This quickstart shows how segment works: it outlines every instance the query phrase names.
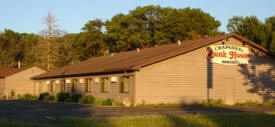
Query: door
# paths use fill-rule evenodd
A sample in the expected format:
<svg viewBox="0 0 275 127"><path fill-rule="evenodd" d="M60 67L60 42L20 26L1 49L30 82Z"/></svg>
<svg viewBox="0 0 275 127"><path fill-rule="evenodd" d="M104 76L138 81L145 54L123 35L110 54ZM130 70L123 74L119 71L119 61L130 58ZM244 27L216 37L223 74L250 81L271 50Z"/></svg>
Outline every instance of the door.
<svg viewBox="0 0 275 127"><path fill-rule="evenodd" d="M224 98L225 104L233 105L235 102L235 78L229 77L231 78L224 78L224 89L225 87L224 91L225 89L224 94L225 94Z"/></svg>

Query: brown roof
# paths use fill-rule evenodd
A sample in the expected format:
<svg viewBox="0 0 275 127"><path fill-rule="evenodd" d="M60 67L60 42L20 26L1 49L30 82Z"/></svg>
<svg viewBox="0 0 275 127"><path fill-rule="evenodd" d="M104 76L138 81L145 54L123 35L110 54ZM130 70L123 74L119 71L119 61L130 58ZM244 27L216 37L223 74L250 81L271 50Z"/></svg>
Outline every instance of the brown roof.
<svg viewBox="0 0 275 127"><path fill-rule="evenodd" d="M14 74L28 69L33 67L35 66L27 66L29 67L19 68L14 68L4 67L0 68L0 78L2 78L10 76Z"/></svg>
<svg viewBox="0 0 275 127"><path fill-rule="evenodd" d="M131 51L116 53L112 55L97 57L93 57L85 61L79 62L79 63L63 67L63 68L52 71L33 77L33 79L40 79L53 78L62 77L77 76L94 74L105 73L116 72L131 71L135 71L145 66L164 60L188 52L225 39L230 37L234 37L263 51L267 53L269 52L266 49L238 35L233 33L228 34L194 40L183 41L181 45L179 45L176 43L172 44L168 44L149 48L140 49L139 53L135 50Z"/></svg>

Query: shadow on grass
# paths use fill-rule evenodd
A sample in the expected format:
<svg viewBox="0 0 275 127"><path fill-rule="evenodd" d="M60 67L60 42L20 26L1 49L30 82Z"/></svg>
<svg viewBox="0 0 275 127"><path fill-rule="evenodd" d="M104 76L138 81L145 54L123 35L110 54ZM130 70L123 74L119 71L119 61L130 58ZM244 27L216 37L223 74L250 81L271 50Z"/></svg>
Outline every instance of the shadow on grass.
<svg viewBox="0 0 275 127"><path fill-rule="evenodd" d="M187 115L179 116L167 115L157 116L131 117L109 118L108 119L104 118L80 119L66 119L57 121L55 125L57 127L114 127L275 127L275 118L274 114L258 113L251 113L245 112L247 113L230 113L208 114L203 114Z"/></svg>
<svg viewBox="0 0 275 127"><path fill-rule="evenodd" d="M176 116L169 117L169 120L173 123L175 125L170 127L180 127L184 126L189 127L274 127L275 125L275 116L274 114L256 113L223 113L219 114L209 114L197 115L180 117Z"/></svg>
<svg viewBox="0 0 275 127"><path fill-rule="evenodd" d="M192 107L170 108L133 108L119 107L121 108L108 107L108 108L85 105L62 103L38 101L4 101L0 101L0 119L7 119L6 121L0 120L0 127L37 127L42 125L46 127L275 127L275 114L271 114L260 112L248 111L248 110L236 107ZM117 112L120 114L125 114L125 117L111 117L117 115L113 112ZM59 120L54 121L44 117L46 116L50 116ZM22 122L30 121L34 122L38 121L37 124L20 123ZM99 117L95 117L99 113L105 113L104 117ZM145 114L148 116L138 116L134 113ZM20 122L15 122L9 121L8 119L22 121ZM107 113L110 117L105 117Z"/></svg>

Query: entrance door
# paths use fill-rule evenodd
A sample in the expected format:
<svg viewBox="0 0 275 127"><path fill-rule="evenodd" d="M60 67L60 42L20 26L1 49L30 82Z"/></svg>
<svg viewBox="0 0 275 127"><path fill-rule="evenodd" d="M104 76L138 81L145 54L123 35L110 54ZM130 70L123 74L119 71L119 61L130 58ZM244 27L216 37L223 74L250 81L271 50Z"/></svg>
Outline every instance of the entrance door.
<svg viewBox="0 0 275 127"><path fill-rule="evenodd" d="M224 78L224 83L225 93L224 91L225 96L224 98L225 104L229 104L231 105L235 103L235 78L231 78L233 77L229 78Z"/></svg>

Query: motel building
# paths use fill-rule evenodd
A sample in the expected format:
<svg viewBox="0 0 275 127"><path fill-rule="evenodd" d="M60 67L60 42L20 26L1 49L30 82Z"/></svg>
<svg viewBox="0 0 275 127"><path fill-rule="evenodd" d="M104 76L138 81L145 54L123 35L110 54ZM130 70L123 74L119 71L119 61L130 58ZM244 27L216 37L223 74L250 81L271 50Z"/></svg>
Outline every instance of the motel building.
<svg viewBox="0 0 275 127"><path fill-rule="evenodd" d="M183 103L199 103L211 99L216 100L220 99L227 104L241 103L249 101L263 101L274 100L275 96L275 57L264 48L236 34L226 34L217 36L204 38L196 40L192 40L147 48L124 52L116 53L106 56L94 57L82 62L64 67L60 69L49 72L33 77L36 87L40 88L38 93L47 92L54 94L60 92L79 93L85 95L91 95L97 98L105 99L109 98L119 102L135 104Z"/></svg>
<svg viewBox="0 0 275 127"><path fill-rule="evenodd" d="M0 99L15 99L19 97L17 96L22 96L26 94L31 94L33 95L38 94L37 87L36 89L34 80L31 79L31 77L39 75L45 73L46 71L38 67L34 66L28 66L26 67L20 68L15 68L1 67L0 70Z"/></svg>

